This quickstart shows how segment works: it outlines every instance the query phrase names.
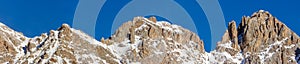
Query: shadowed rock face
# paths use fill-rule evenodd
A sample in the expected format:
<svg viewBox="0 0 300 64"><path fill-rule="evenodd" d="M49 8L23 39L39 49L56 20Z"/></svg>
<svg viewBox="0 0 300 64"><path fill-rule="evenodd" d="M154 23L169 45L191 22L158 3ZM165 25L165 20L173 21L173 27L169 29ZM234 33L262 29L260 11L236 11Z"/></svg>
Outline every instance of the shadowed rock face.
<svg viewBox="0 0 300 64"><path fill-rule="evenodd" d="M3 24L0 24L0 63L9 63L13 64L26 63L56 63L63 64L69 63L73 64L80 63L86 64L90 63L109 64L130 64L134 63L151 64L155 64L159 63L164 64L193 64L197 63L204 64L238 64L242 63L251 64L258 64L262 63L271 64L295 64L300 59L299 44L300 40L298 36L284 24L274 17L268 12L261 10L256 12L250 17L243 17L237 28L235 21L231 21L228 25L228 28L223 35L222 40L218 42L216 49L210 52L205 52L203 42L198 35L180 26L168 23L169 22L159 21L154 17L147 18L141 17L136 17L120 26L118 30L109 38L102 38L100 42L80 31L69 27L66 23L56 30L51 30L48 35L45 33L40 36L32 38L25 37L20 33L13 30Z"/></svg>

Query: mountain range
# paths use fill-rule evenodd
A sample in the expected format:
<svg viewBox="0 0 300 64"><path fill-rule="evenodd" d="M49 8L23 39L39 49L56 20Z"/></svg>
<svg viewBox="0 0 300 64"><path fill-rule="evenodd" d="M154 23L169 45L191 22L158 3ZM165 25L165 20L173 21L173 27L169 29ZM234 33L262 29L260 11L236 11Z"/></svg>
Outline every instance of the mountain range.
<svg viewBox="0 0 300 64"><path fill-rule="evenodd" d="M24 36L22 33L15 31L4 24L0 23L0 63L19 64L23 63L28 64L36 63L41 64L49 63L68 64L87 64L91 63L102 64L225 64L295 64L300 63L300 49L299 51L300 40L299 36L291 30L283 23L267 11L259 10L251 15L242 17L241 23L237 25L235 21L228 22L228 27L220 41L216 44L216 49L210 52L205 51L203 42L198 35L180 26L163 21L158 21L155 17L145 18L140 16L134 17L132 21L129 21L120 26L112 36L108 38L103 38L99 41L79 30L73 29L68 24L64 24L56 30L52 30L48 33L44 33L39 36L31 38Z"/></svg>

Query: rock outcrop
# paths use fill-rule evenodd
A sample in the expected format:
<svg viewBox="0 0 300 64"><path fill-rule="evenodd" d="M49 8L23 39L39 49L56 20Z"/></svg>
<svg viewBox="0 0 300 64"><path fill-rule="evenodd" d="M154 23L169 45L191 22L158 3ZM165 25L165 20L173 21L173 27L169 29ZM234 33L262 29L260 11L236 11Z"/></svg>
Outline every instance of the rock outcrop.
<svg viewBox="0 0 300 64"><path fill-rule="evenodd" d="M238 39L236 25L235 21L233 21L229 23L228 30L227 29L223 36L221 41L218 43L217 47L217 49L215 50L223 52L224 51L228 52L232 55L236 55L235 54L240 52L240 48L238 43ZM229 46L233 49L230 49L230 50L226 48L222 48L221 46L219 47L218 45L229 44L227 43L232 44Z"/></svg>
<svg viewBox="0 0 300 64"><path fill-rule="evenodd" d="M238 34L240 39L239 42L244 55L245 55L245 62L246 64L251 63L266 63L270 64L279 63L288 64L293 63L297 63L295 60L295 52L294 52L298 46L298 43L297 45L299 39L298 35L297 35L284 24L274 17L268 12L266 11L260 10L252 15L251 17L243 17L241 23L238 28Z"/></svg>
<svg viewBox="0 0 300 64"><path fill-rule="evenodd" d="M223 63L228 64L239 64L243 62L240 62L244 59L242 55L241 53L240 55L241 49L240 51L240 47L238 43L238 32L236 28L236 24L235 21L231 21L228 25L228 30L226 30L223 36L221 41L217 43L216 50L213 50L213 51L209 53L214 56L210 56L213 58L211 59L209 59L210 63L214 63L223 64Z"/></svg>
<svg viewBox="0 0 300 64"><path fill-rule="evenodd" d="M170 23L166 22L155 22L157 21L154 16L149 18L149 19L142 17L135 17L133 20L123 24L123 26L131 26L129 27L120 27L112 37L111 41L115 42L115 43L111 45L115 48L125 48L128 51L120 52L118 53L126 53L124 54L120 54L123 59L126 60L130 60L128 61L123 61L121 62L126 63L139 62L143 64L164 63L175 63L175 64L179 63L179 64L187 62L197 63L198 62L203 62L205 61L201 59L201 55L205 52L204 49L203 41L194 33L188 30L176 25L171 25ZM123 42L118 42L113 39L117 39L127 35L129 39L124 38ZM128 32L124 31L124 29L128 29L130 31ZM120 35L118 34L123 34L121 37L116 35ZM119 46L114 46L117 45L122 45L121 47ZM128 40L130 43L132 44L128 44ZM134 45L134 47L128 47L131 46Z"/></svg>
<svg viewBox="0 0 300 64"><path fill-rule="evenodd" d="M298 35L297 35L284 24L274 17L268 12L266 11L261 10L257 12L256 12L250 17L243 17L241 22L238 27L238 29L236 29L235 22L233 21L229 23L228 28L223 37L221 42L218 43L217 48L216 50L221 52L225 51L229 53L233 56L237 54L242 54L244 59L242 61L246 64L258 64L262 63L273 64L279 63L288 64L293 64L298 62L295 59L296 55L295 52L297 48L299 43L299 39ZM227 48L230 46L224 47L224 44L231 44L231 48ZM241 52L243 53L238 53Z"/></svg>

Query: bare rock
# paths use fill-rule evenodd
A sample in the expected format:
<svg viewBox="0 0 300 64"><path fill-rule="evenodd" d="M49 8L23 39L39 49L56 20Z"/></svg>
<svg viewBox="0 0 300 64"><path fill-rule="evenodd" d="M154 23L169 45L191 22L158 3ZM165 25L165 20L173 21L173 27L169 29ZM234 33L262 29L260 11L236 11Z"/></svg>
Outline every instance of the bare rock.
<svg viewBox="0 0 300 64"><path fill-rule="evenodd" d="M243 17L241 23L238 28L238 36L242 37L238 40L240 44L242 50L244 54L249 53L252 55L245 57L246 59L245 63L255 63L259 62L266 63L270 61L271 61L271 64L276 63L281 63L281 62L285 64L288 63L296 63L296 61L286 57L293 57L294 53L296 49L294 46L298 44L294 44L298 42L295 40L300 38L296 35L294 35L294 32L290 30L287 26L274 17L268 12L266 11L260 10L252 15L251 17ZM275 53L270 56L266 54L261 54L264 52L271 53ZM261 59L262 56L266 59ZM278 42L281 44L276 44ZM290 61L291 62L286 62L286 61ZM260 57L260 58L256 58L256 57ZM278 59L273 59L276 58Z"/></svg>
<svg viewBox="0 0 300 64"><path fill-rule="evenodd" d="M149 19L149 20L154 22L155 24L157 21L157 20L155 16L151 16Z"/></svg>
<svg viewBox="0 0 300 64"><path fill-rule="evenodd" d="M235 21L231 21L228 26L228 31L227 29L223 36L221 41L219 42L218 43L216 48L217 52L227 52L232 56L234 56L240 52L240 48L238 43L238 39L237 32L238 34L236 27Z"/></svg>

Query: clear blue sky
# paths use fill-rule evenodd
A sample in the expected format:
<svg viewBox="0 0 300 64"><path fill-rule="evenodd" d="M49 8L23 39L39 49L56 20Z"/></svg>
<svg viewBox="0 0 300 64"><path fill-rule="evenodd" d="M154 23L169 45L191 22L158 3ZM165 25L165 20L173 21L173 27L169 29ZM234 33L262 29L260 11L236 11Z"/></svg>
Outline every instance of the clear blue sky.
<svg viewBox="0 0 300 64"><path fill-rule="evenodd" d="M0 21L5 24L29 37L39 36L41 33L45 33L52 29L56 29L62 25L60 24L66 23L72 25L73 17L79 0L26 0L28 1L20 0L0 0ZM300 34L299 23L300 25L300 4L299 6L300 1L294 0L271 0L273 1L267 0L219 0L223 12L225 17L226 23L232 20L234 20L240 23L241 17L245 15L250 16L254 12L261 9L267 10L283 22L294 31L298 34ZM100 39L102 37L109 37L111 34L107 31L101 31L104 30L110 30L110 24L113 20L115 16L122 7L131 0L109 0L103 7L99 14L98 19L102 19L102 21L98 20L96 28L96 39ZM174 0L179 4L187 10L193 18L197 26L198 30L198 34L205 43L206 44L210 44L210 31L208 23L205 15L202 10L194 0ZM210 51L210 46L205 46L206 51Z"/></svg>

